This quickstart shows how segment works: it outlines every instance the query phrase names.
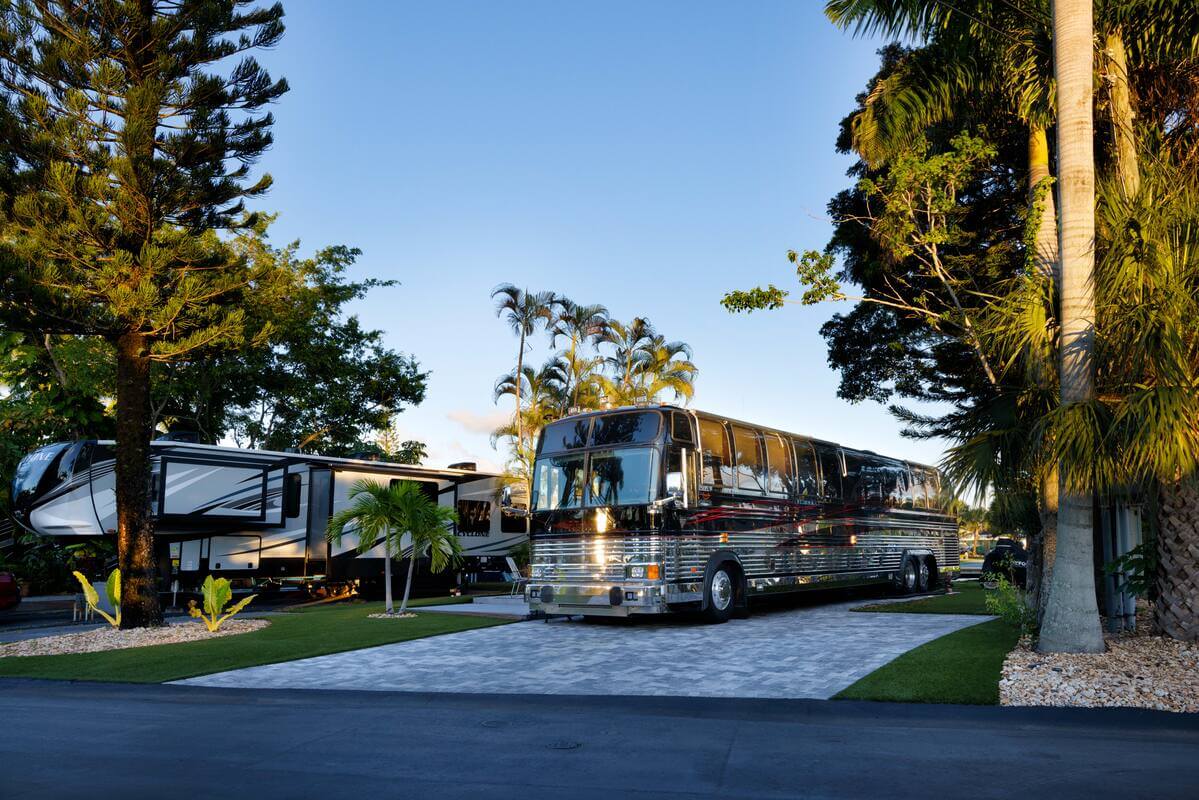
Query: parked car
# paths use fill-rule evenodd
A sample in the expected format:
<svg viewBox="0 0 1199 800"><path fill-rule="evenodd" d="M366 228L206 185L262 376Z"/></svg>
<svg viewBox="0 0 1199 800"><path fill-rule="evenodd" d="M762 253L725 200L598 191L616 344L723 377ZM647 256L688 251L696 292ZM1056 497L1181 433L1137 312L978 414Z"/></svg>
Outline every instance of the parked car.
<svg viewBox="0 0 1199 800"><path fill-rule="evenodd" d="M996 587L997 583L994 579L995 574L1003 575L1013 584L1021 588L1026 586L1029 552L1015 540L1008 538L997 539L995 547L985 556L980 574L980 580L985 588L991 589Z"/></svg>
<svg viewBox="0 0 1199 800"><path fill-rule="evenodd" d="M21 596L19 584L15 576L10 572L0 572L0 610L4 610L16 607L21 603Z"/></svg>

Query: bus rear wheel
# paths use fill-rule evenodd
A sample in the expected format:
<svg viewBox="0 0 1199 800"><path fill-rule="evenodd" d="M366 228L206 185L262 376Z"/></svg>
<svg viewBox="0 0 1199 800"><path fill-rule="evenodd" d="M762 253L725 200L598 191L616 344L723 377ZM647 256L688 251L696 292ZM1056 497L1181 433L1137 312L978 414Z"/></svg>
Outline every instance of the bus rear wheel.
<svg viewBox="0 0 1199 800"><path fill-rule="evenodd" d="M917 591L921 593L925 593L929 591L931 587L932 575L932 569L930 565L930 559L922 558L918 560L917 571Z"/></svg>
<svg viewBox="0 0 1199 800"><path fill-rule="evenodd" d="M900 577L900 591L904 594L915 594L919 589L919 568L916 559L909 556L904 561Z"/></svg>
<svg viewBox="0 0 1199 800"><path fill-rule="evenodd" d="M703 615L708 622L717 624L727 622L732 616L737 593L735 580L728 565L722 564L711 572L705 584L704 605Z"/></svg>

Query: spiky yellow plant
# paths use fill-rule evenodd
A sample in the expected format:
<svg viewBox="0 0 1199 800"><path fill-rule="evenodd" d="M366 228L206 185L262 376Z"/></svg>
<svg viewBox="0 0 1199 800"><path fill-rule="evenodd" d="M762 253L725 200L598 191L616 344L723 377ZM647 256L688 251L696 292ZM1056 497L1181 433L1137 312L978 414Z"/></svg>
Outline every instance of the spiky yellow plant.
<svg viewBox="0 0 1199 800"><path fill-rule="evenodd" d="M194 600L189 601L189 616L202 620L210 632L218 631L222 623L239 612L257 596L251 595L234 604L227 612L221 613L232 598L232 590L229 582L226 578L215 579L209 574L202 585L203 609L199 608Z"/></svg>
<svg viewBox="0 0 1199 800"><path fill-rule="evenodd" d="M99 596L92 584L81 572L74 570L73 574L80 583L88 606L96 613L103 617L113 628L119 628L121 619L120 597L121 593L121 578L119 569L114 569L107 579L106 586L106 596L114 610L115 616L110 615L99 607Z"/></svg>

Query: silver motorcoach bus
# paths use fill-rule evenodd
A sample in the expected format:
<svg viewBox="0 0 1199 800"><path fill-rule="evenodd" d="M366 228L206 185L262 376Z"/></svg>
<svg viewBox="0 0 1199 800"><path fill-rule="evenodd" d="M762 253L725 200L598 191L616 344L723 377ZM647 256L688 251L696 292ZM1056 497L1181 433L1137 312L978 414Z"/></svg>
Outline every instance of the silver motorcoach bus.
<svg viewBox="0 0 1199 800"><path fill-rule="evenodd" d="M539 439L530 501L532 560L527 596L532 610L548 614L625 616L693 609L716 623L747 612L750 596L809 588L889 583L908 593L924 591L959 571L957 523L943 508L939 474L933 468L705 413L667 405L612 410L571 416L547 426Z"/></svg>

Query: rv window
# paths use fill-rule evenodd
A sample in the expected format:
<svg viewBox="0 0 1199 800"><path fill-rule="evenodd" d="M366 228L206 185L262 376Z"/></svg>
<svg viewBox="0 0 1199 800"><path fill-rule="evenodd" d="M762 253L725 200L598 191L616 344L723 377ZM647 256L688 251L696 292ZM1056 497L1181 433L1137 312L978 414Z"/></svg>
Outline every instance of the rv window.
<svg viewBox="0 0 1199 800"><path fill-rule="evenodd" d="M803 498L820 498L821 492L818 483L815 454L810 443L805 441L797 439L793 441L797 466L795 487L797 496Z"/></svg>
<svg viewBox="0 0 1199 800"><path fill-rule="evenodd" d="M533 510L537 511L552 510L560 508L576 508L582 506L584 481L584 456L580 454L543 457L538 459L535 466Z"/></svg>
<svg viewBox="0 0 1199 800"><path fill-rule="evenodd" d="M888 475L888 467L881 459L870 457L860 459L858 480L857 499L870 504L882 504L889 494L887 485ZM847 471L850 457L846 455Z"/></svg>
<svg viewBox="0 0 1199 800"><path fill-rule="evenodd" d="M840 458L836 450L822 446L816 447L821 469L821 497L826 501L834 501L842 498L842 468Z"/></svg>
<svg viewBox="0 0 1199 800"><path fill-rule="evenodd" d="M656 412L634 412L600 416L595 418L591 442L592 446L603 446L638 443L648 443L656 440L660 426L660 415Z"/></svg>
<svg viewBox="0 0 1199 800"><path fill-rule="evenodd" d="M457 530L458 534L477 535L490 533L491 513L491 504L486 501L461 499L457 504L457 513L458 517Z"/></svg>
<svg viewBox="0 0 1199 800"><path fill-rule="evenodd" d="M298 473L290 473L286 475L285 484L285 491L284 512L286 518L297 518L300 514L302 483L302 475Z"/></svg>
<svg viewBox="0 0 1199 800"><path fill-rule="evenodd" d="M863 500L864 492L861 484L864 461L861 457L842 450L844 462L844 470L842 482L842 495L846 500L859 502Z"/></svg>
<svg viewBox="0 0 1199 800"><path fill-rule="evenodd" d="M439 492L437 483L430 481L412 481L399 478L394 478L389 481L389 487L393 487L403 482L416 483L424 495L434 503L439 503Z"/></svg>
<svg viewBox="0 0 1199 800"><path fill-rule="evenodd" d="M790 445L777 434L767 433L764 440L766 448L767 462L767 489L770 493L792 495L794 473Z"/></svg>
<svg viewBox="0 0 1199 800"><path fill-rule="evenodd" d="M672 414L672 422L671 435L675 442L683 444L694 444L694 439L690 419L686 414L676 412Z"/></svg>
<svg viewBox="0 0 1199 800"><path fill-rule="evenodd" d="M889 490L888 503L895 506L910 508L912 500L911 490L909 484L907 469L904 465L897 463L888 465L888 480L886 488Z"/></svg>
<svg viewBox="0 0 1199 800"><path fill-rule="evenodd" d="M701 483L712 486L717 489L734 488L732 465L727 438L723 424L719 420L700 418L699 423L701 456L702 458Z"/></svg>
<svg viewBox="0 0 1199 800"><path fill-rule="evenodd" d="M909 473L910 473L911 485L910 493L913 507L918 508L926 508L927 506L924 473L921 467L917 466L910 466Z"/></svg>
<svg viewBox="0 0 1199 800"><path fill-rule="evenodd" d="M763 492L765 481L765 467L759 445L760 433L742 427L733 426L733 438L737 471L737 488L744 491Z"/></svg>
<svg viewBox="0 0 1199 800"><path fill-rule="evenodd" d="M561 452L581 448L586 445L591 422L590 418L571 420L564 420L548 425L541 433L538 452Z"/></svg>

